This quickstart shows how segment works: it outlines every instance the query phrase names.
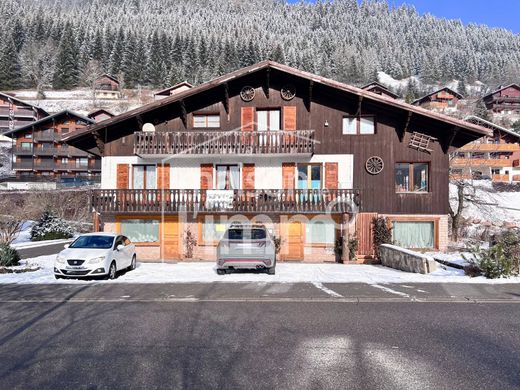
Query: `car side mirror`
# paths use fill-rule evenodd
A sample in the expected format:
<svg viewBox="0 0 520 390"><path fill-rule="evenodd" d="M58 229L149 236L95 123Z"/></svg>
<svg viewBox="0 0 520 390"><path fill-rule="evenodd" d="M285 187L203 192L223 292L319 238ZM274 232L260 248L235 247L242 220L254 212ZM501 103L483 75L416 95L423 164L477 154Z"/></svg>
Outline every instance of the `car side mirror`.
<svg viewBox="0 0 520 390"><path fill-rule="evenodd" d="M120 251L124 249L124 245L121 244L117 246L116 249L118 251Z"/></svg>
<svg viewBox="0 0 520 390"><path fill-rule="evenodd" d="M65 249L69 248L70 244L65 244L64 247Z"/></svg>

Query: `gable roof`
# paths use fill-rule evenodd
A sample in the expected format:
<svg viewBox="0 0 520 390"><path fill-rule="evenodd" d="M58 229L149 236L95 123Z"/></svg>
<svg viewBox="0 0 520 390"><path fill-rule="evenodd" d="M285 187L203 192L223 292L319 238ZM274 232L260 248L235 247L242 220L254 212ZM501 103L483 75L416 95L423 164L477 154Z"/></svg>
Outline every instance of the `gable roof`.
<svg viewBox="0 0 520 390"><path fill-rule="evenodd" d="M103 113L109 115L110 117L114 117L116 115L107 110L102 108L101 108L99 109L98 109L89 113L87 116L87 117L92 118L92 117Z"/></svg>
<svg viewBox="0 0 520 390"><path fill-rule="evenodd" d="M365 90L369 90L375 87L378 87L385 91L387 94L395 98L398 98L399 96L390 90L384 85L378 82L378 81L374 81L361 87L361 89Z"/></svg>
<svg viewBox="0 0 520 390"><path fill-rule="evenodd" d="M442 122L467 131L476 139L486 135L490 135L491 131L481 126L405 103L387 96L381 95L352 86L320 76L316 75L268 60L255 64L229 73L192 88L150 103L88 127L69 134L62 140L81 149L88 150L94 154L100 153L92 150L95 146L88 148L84 144L97 145L93 134L96 133L108 142L123 137L106 131L110 127L116 125L122 126L127 122L132 121L128 128L141 120L143 115L181 101L186 98L220 86L244 76L266 69L271 69L296 76L310 81L358 96L360 100L365 99L370 101L377 102L414 114Z"/></svg>
<svg viewBox="0 0 520 390"><path fill-rule="evenodd" d="M414 105L421 102L427 98L433 95L443 91L447 91L458 98L458 99L462 99L465 97L452 89L448 87L443 87L422 97L417 99L410 104Z"/></svg>
<svg viewBox="0 0 520 390"><path fill-rule="evenodd" d="M193 85L186 81L182 81L174 85L161 90L154 93L154 97L156 95L166 95L166 93L168 93L167 97L168 96L170 91L181 87L185 86L191 89L192 87L193 89Z"/></svg>
<svg viewBox="0 0 520 390"><path fill-rule="evenodd" d="M474 115L471 115L464 118L466 121L479 124L483 126L491 129L500 131L515 137L519 139L520 141L520 134L515 132L515 131L505 128L494 123Z"/></svg>
<svg viewBox="0 0 520 390"><path fill-rule="evenodd" d="M96 81L102 79L100 78L106 77L119 84L119 80L114 76L111 75L107 73L103 74L96 79Z"/></svg>
<svg viewBox="0 0 520 390"><path fill-rule="evenodd" d="M86 122L92 124L96 122L93 119L89 118L75 112L66 109L54 114L50 115L39 120L27 124L27 125L20 127L8 132L3 135L10 136L18 132L25 131L35 126L39 126L51 120L59 118L65 116L74 117L82 120Z"/></svg>
<svg viewBox="0 0 520 390"><path fill-rule="evenodd" d="M32 104L8 94L1 92L0 91L0 96L4 97L4 98L13 100L13 101L18 103L18 104L30 107L40 112L45 115L49 115L47 111L46 111L40 107Z"/></svg>
<svg viewBox="0 0 520 390"><path fill-rule="evenodd" d="M512 87L514 87L520 90L520 85L516 84L517 83L513 83L503 87L500 87L496 90L492 92L491 92L483 97L483 98L487 98L488 97L505 89Z"/></svg>

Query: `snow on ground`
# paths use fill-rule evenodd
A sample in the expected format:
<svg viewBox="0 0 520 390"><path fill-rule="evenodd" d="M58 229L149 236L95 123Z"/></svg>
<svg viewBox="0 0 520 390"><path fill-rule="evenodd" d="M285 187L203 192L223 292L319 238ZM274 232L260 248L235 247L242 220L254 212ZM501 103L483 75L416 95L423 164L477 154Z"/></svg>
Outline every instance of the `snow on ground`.
<svg viewBox="0 0 520 390"><path fill-rule="evenodd" d="M127 272L113 281L102 281L102 283L190 283L239 282L286 283L359 283L376 284L399 283L487 283L491 284L510 283L520 283L520 277L506 279L490 280L483 277L471 278L464 275L463 271L447 267L427 275L409 273L377 265L362 265L286 263L277 264L276 275L272 275L244 272L217 276L214 263L205 262L183 262L178 264L164 263L138 263L136 270ZM41 267L39 271L14 274L0 274L0 283L40 284L53 283L97 283L101 281L67 280L56 280L53 275L53 266L55 255L39 257L22 261L21 267Z"/></svg>
<svg viewBox="0 0 520 390"><path fill-rule="evenodd" d="M22 229L18 235L14 240L12 244L20 244L26 243L31 241L31 236L30 236L32 225L33 227L34 221L27 220L29 221L25 221L22 227ZM16 247L16 245L12 246Z"/></svg>

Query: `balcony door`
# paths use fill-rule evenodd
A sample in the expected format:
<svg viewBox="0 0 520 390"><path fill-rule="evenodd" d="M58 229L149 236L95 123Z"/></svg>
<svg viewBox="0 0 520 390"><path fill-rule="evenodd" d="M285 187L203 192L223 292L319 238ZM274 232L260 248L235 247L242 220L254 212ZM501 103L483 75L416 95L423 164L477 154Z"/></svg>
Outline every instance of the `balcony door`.
<svg viewBox="0 0 520 390"><path fill-rule="evenodd" d="M240 188L240 170L238 165L216 165L216 188L220 190L232 190Z"/></svg>
<svg viewBox="0 0 520 390"><path fill-rule="evenodd" d="M309 190L318 189L322 189L322 168L321 164L298 164L298 177L297 179L298 189Z"/></svg>
<svg viewBox="0 0 520 390"><path fill-rule="evenodd" d="M272 132L279 131L281 127L281 117L279 109L270 109L268 110L257 110L257 128L259 132ZM270 140L266 134L259 134L259 146L265 146L269 144L274 144L276 141L276 135L273 133Z"/></svg>
<svg viewBox="0 0 520 390"><path fill-rule="evenodd" d="M157 189L157 184L156 165L133 165L133 189Z"/></svg>

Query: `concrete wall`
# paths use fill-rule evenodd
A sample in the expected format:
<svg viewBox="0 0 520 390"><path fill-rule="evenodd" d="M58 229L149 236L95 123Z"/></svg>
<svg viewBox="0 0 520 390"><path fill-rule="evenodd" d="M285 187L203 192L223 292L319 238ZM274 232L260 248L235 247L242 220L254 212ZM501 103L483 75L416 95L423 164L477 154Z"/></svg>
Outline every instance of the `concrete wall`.
<svg viewBox="0 0 520 390"><path fill-rule="evenodd" d="M386 244L382 244L379 248L382 265L392 268L408 272L426 274L435 271L437 268L437 264L432 257L416 252L392 245Z"/></svg>

